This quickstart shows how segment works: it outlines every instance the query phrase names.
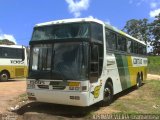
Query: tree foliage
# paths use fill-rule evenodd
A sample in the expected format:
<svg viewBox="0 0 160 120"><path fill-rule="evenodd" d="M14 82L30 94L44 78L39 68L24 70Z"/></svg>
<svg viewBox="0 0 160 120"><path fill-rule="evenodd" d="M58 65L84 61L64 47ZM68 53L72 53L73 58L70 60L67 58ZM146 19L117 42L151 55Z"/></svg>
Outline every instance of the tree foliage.
<svg viewBox="0 0 160 120"><path fill-rule="evenodd" d="M127 22L123 29L123 31L136 38L145 42L146 43L152 43L149 45L153 46L153 54L155 54L156 56L156 54L160 55L160 14L157 16L156 16L154 21L150 23L149 24L148 19L144 18L145 19L135 20L137 19L132 19L128 21Z"/></svg>
<svg viewBox="0 0 160 120"><path fill-rule="evenodd" d="M152 35L153 35L155 40L157 41L160 40L160 14L157 16L156 16L154 21L150 24L151 28Z"/></svg>
<svg viewBox="0 0 160 120"><path fill-rule="evenodd" d="M124 26L123 31L136 38L140 40L145 41L146 44L149 40L150 42L150 34L148 26L149 22L148 24L148 19L142 19L138 20L134 19L130 19L132 20L127 21L126 25Z"/></svg>
<svg viewBox="0 0 160 120"><path fill-rule="evenodd" d="M15 43L11 41L10 41L7 39L2 39L4 40L0 40L0 45L3 45L1 44L6 45L15 45Z"/></svg>
<svg viewBox="0 0 160 120"><path fill-rule="evenodd" d="M150 30L153 36L153 40L154 39L151 43L153 47L153 53L156 54L160 55L160 14L157 16L156 16L154 21L150 24L151 28Z"/></svg>

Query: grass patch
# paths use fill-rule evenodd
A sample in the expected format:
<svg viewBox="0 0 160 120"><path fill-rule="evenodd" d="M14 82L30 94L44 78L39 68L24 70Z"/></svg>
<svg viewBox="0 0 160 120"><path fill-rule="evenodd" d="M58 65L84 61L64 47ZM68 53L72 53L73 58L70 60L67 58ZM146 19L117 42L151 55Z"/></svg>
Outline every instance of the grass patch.
<svg viewBox="0 0 160 120"><path fill-rule="evenodd" d="M113 103L113 108L118 110L122 112L123 113L131 114L135 113L148 114L159 114L160 112L160 81L153 80L151 81L147 81L140 89L133 91L134 95L134 97L130 97L123 99L123 98L119 100L115 101L115 103ZM132 92L128 94L130 95L128 96L132 96Z"/></svg>
<svg viewBox="0 0 160 120"><path fill-rule="evenodd" d="M160 56L148 56L148 73L152 74L156 74L160 75Z"/></svg>
<svg viewBox="0 0 160 120"><path fill-rule="evenodd" d="M108 114L159 114L160 112L160 81L156 80L148 80L150 81L146 81L146 82L143 86L138 89L128 90L130 92L126 92L129 94L124 94L124 96L122 91L122 95L121 95L109 106L104 107L99 109L98 112L96 110L93 114L101 113L106 114L108 113L108 109L109 110L116 111L118 112L110 113ZM105 113L104 110L104 109L106 109Z"/></svg>
<svg viewBox="0 0 160 120"><path fill-rule="evenodd" d="M26 93L22 94L18 97L18 102L27 101L28 99L28 97Z"/></svg>

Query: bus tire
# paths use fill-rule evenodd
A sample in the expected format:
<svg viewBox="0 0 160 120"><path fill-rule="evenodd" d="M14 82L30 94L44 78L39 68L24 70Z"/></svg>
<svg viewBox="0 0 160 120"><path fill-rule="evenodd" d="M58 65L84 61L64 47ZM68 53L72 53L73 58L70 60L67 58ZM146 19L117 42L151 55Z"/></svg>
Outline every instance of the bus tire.
<svg viewBox="0 0 160 120"><path fill-rule="evenodd" d="M141 72L141 80L143 84L143 72Z"/></svg>
<svg viewBox="0 0 160 120"><path fill-rule="evenodd" d="M101 102L100 106L107 106L111 104L113 100L113 86L111 82L107 82L104 88L103 99Z"/></svg>
<svg viewBox="0 0 160 120"><path fill-rule="evenodd" d="M4 81L2 82L8 81L9 77L9 74L8 73L4 71L5 72L0 73L0 81Z"/></svg>
<svg viewBox="0 0 160 120"><path fill-rule="evenodd" d="M137 89L142 86L142 79L141 75L138 74L137 77L137 82L136 87Z"/></svg>

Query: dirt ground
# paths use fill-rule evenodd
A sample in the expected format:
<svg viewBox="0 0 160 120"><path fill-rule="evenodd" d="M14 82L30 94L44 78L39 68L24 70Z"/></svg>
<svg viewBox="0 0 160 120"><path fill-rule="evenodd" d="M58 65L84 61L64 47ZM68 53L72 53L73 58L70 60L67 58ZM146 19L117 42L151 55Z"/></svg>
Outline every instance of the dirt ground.
<svg viewBox="0 0 160 120"><path fill-rule="evenodd" d="M26 91L26 81L24 80L11 80L7 82L0 82L0 113L2 113L6 112L6 109L10 106L10 102L12 101L18 96L22 94Z"/></svg>
<svg viewBox="0 0 160 120"><path fill-rule="evenodd" d="M160 75L156 75L148 74L147 76L147 80L160 80Z"/></svg>
<svg viewBox="0 0 160 120"><path fill-rule="evenodd" d="M71 106L59 105L44 103L36 103L27 101L24 103L22 103L21 107L15 112L11 112L8 110L12 107L14 107L19 104L17 100L15 99L19 98L17 97L25 93L26 89L26 81L24 80L12 80L8 82L0 82L0 114L8 113L11 114L15 113L19 118L17 119L31 119L31 115L32 117L33 115L32 119L36 120L41 119L53 119L55 117L54 119L59 119L74 118L80 118L84 116L86 116L94 111L97 111L94 113L100 114L101 112L101 114L105 113L106 114L110 114L114 112L119 112L117 111L116 111L110 107L104 107L100 108L95 105L88 108L77 107ZM160 76L148 74L147 79L148 80L152 80L152 79L156 80L160 80ZM122 96L121 100L123 98ZM74 110L74 115L73 113Z"/></svg>

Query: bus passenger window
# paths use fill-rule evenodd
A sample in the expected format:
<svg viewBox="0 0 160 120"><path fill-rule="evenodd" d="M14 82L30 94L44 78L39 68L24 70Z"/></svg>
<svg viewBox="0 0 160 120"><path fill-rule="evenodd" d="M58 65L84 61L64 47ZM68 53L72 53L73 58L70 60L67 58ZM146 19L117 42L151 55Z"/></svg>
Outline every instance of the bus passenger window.
<svg viewBox="0 0 160 120"><path fill-rule="evenodd" d="M146 55L146 48L143 44L143 55Z"/></svg>
<svg viewBox="0 0 160 120"><path fill-rule="evenodd" d="M127 52L130 53L132 52L132 42L133 41L129 40L127 42Z"/></svg>
<svg viewBox="0 0 160 120"><path fill-rule="evenodd" d="M123 36L118 36L118 45L117 46L118 50L122 51L126 51L126 38L122 37Z"/></svg>
<svg viewBox="0 0 160 120"><path fill-rule="evenodd" d="M140 44L138 44L138 50L139 54L141 54L142 56L143 52L143 46Z"/></svg>
<svg viewBox="0 0 160 120"><path fill-rule="evenodd" d="M137 54L138 54L138 43L134 41L134 43L133 48L134 46L134 51L133 52Z"/></svg>
<svg viewBox="0 0 160 120"><path fill-rule="evenodd" d="M114 50L116 49L116 44L117 38L116 34L108 30L106 30L106 47Z"/></svg>
<svg viewBox="0 0 160 120"><path fill-rule="evenodd" d="M2 48L0 48L0 58L2 58Z"/></svg>

